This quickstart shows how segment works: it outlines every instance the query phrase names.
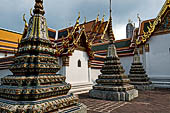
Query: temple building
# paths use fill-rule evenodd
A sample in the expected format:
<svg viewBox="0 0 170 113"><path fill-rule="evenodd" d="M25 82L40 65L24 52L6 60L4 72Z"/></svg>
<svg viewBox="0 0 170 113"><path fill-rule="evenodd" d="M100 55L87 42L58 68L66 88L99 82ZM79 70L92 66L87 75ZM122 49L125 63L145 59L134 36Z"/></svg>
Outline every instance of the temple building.
<svg viewBox="0 0 170 113"><path fill-rule="evenodd" d="M85 23L81 25L79 25L80 14L76 22L76 24L72 27L71 27L58 32L58 39L55 41L54 42L56 45L57 50L58 48L58 55L57 55L59 58L59 65L63 67L61 69L58 73L66 76L66 81L72 84L72 87L71 92L87 91L92 88L91 87L93 83L91 81L91 59L93 59L93 53L91 49L91 40L89 40L89 36L87 32L86 33L86 28L88 24L89 23Z"/></svg>

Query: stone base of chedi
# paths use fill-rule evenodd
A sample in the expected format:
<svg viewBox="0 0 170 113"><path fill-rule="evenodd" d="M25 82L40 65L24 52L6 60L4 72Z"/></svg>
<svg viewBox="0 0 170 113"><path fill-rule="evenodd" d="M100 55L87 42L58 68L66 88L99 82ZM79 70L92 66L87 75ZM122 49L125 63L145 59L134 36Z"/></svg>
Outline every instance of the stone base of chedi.
<svg viewBox="0 0 170 113"><path fill-rule="evenodd" d="M102 74L98 76L98 80L97 78L96 82L97 83L89 93L90 97L95 98L108 100L121 101L130 101L135 98L138 97L138 92L135 88L134 90L134 86L129 84L130 80L128 78L124 73L124 70L120 62L120 60L118 56L117 55L116 49L114 44L112 44L108 47L108 51L107 56L105 60L104 65L101 70L101 72Z"/></svg>
<svg viewBox="0 0 170 113"><path fill-rule="evenodd" d="M48 75L40 76L40 75L37 77L32 77L34 76L26 77L22 76L18 77L14 76L8 76L3 78L2 80L2 84L0 87L0 113L46 113L56 111L53 113L86 113L86 106L78 102L78 98L71 94L66 94L70 91L71 85L65 82L65 77L61 75ZM39 86L32 84L37 84L38 81L39 85ZM28 82L29 83L31 84L29 86Z"/></svg>
<svg viewBox="0 0 170 113"><path fill-rule="evenodd" d="M48 34L48 29L45 17L43 16L45 12L43 9L43 0L35 0L36 2L34 11L34 15L30 19L28 26L25 26L25 31L21 41L18 47L18 51L16 55L14 63L10 69L14 75L9 75L1 79L0 92L0 113L87 113L86 106L78 102L78 98L68 93L71 88L70 84L65 82L66 77L61 75L57 75L56 73L60 68L58 65L58 60L56 57L57 52L54 48L52 43L49 39Z"/></svg>
<svg viewBox="0 0 170 113"><path fill-rule="evenodd" d="M143 90L148 90L153 89L153 86L150 84L152 84L150 80L149 79L148 74L147 76L146 72L143 67L141 62L140 61L140 57L136 48L135 51L132 65L130 70L130 74L128 76L130 80L130 84L134 85L136 89Z"/></svg>

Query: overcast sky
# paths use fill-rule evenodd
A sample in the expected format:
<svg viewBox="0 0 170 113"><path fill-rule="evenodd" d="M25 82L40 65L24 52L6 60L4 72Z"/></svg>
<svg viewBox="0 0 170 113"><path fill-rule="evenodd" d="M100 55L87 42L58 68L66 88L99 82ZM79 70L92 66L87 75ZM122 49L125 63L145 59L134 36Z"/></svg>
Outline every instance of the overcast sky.
<svg viewBox="0 0 170 113"><path fill-rule="evenodd" d="M99 12L100 14L100 20L102 17L104 12L106 15L104 20L108 20L109 12L109 0L44 0L44 7L46 12L45 16L47 20L48 27L58 30L69 26L70 25L74 25L78 15L79 10L81 14L81 17L80 22L84 22L84 16L86 16L87 20L88 21L96 19L96 18ZM154 18L157 16L165 1L166 0L112 0L112 7L113 13L112 11L113 23L113 28L116 39L122 39L126 38L126 24L128 23L128 19L131 19L135 24L136 22L136 27L138 27L137 13L139 13L142 20L144 20ZM24 15L25 12L27 21L29 20L30 16L29 12L31 8L33 8L35 0L0 0L0 27L3 28L16 31L18 32L22 32L24 28L24 23L22 19L23 13Z"/></svg>

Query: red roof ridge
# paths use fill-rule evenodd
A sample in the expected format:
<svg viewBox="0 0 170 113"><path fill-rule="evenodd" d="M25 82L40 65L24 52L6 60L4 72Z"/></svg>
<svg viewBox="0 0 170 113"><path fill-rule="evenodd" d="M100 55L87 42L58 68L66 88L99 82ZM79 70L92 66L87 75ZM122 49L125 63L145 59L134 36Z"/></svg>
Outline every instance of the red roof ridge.
<svg viewBox="0 0 170 113"><path fill-rule="evenodd" d="M118 42L116 43L123 41L131 40L131 38L128 38L124 39L117 40L114 42Z"/></svg>

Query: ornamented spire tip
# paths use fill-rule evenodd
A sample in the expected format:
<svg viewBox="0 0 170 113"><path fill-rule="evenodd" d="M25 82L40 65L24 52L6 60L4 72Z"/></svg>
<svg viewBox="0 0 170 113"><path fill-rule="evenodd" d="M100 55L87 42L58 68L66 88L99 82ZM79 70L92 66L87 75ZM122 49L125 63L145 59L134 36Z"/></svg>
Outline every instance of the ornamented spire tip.
<svg viewBox="0 0 170 113"><path fill-rule="evenodd" d="M40 14L44 15L45 13L43 5L43 0L35 0L35 4L33 12L35 13L33 14Z"/></svg>
<svg viewBox="0 0 170 113"><path fill-rule="evenodd" d="M112 6L111 8L112 3L111 0L110 1L110 18L112 15L111 16L112 13Z"/></svg>
<svg viewBox="0 0 170 113"><path fill-rule="evenodd" d="M99 20L99 16L100 16L99 12L96 19L96 24Z"/></svg>

